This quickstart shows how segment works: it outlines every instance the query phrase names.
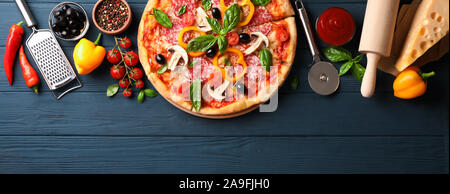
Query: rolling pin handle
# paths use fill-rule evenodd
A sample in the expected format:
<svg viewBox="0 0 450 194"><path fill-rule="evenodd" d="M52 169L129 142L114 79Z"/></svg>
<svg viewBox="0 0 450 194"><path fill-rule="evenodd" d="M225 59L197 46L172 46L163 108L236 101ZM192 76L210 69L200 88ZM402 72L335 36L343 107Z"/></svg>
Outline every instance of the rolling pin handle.
<svg viewBox="0 0 450 194"><path fill-rule="evenodd" d="M368 98L372 97L375 91L376 84L377 66L381 56L375 53L367 53L367 65L362 84L361 89L361 93L363 97Z"/></svg>

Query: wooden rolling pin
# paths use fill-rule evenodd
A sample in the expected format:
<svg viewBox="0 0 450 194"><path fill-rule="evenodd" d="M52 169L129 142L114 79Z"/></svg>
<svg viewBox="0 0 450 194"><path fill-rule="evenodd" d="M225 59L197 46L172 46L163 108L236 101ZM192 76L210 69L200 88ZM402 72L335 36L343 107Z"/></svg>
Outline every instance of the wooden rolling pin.
<svg viewBox="0 0 450 194"><path fill-rule="evenodd" d="M362 33L359 51L367 54L367 66L361 88L361 93L364 97L369 98L373 96L376 84L376 75L378 62L382 56L387 57L390 55L391 51L393 38L400 0L368 0L366 10Z"/></svg>

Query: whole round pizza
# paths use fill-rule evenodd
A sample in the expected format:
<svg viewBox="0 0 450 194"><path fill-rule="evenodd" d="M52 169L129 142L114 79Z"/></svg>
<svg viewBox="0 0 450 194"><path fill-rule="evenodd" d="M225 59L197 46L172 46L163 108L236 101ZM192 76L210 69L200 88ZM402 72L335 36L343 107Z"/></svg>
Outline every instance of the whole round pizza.
<svg viewBox="0 0 450 194"><path fill-rule="evenodd" d="M139 57L148 78L161 95L171 103L187 112L197 115L211 116L230 115L247 111L269 100L286 79L294 59L297 42L297 31L294 16L294 11L289 0L149 0L147 4L140 23L138 37Z"/></svg>

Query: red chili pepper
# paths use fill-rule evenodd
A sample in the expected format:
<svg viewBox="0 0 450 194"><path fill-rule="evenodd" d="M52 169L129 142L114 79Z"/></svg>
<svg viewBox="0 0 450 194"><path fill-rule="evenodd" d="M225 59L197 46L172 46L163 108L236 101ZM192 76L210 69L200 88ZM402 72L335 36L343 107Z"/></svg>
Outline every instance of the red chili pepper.
<svg viewBox="0 0 450 194"><path fill-rule="evenodd" d="M5 53L4 58L4 68L10 85L12 85L13 81L13 67L15 58L18 50L22 42L22 38L24 33L24 30L20 25L24 22L22 21L17 24L15 24L11 26L9 35L7 40Z"/></svg>
<svg viewBox="0 0 450 194"><path fill-rule="evenodd" d="M20 63L22 70L22 74L25 81L28 87L33 89L36 92L34 93L38 93L38 89L40 81L37 73L34 69L29 63L27 59L26 55L24 51L24 47L22 45L19 52L19 55Z"/></svg>

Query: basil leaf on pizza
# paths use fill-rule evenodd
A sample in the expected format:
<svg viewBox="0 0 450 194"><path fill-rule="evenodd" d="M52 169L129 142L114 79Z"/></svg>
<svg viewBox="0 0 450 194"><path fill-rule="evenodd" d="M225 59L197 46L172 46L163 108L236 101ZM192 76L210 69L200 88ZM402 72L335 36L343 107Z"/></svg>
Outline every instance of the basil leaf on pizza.
<svg viewBox="0 0 450 194"><path fill-rule="evenodd" d="M168 65L166 64L162 66L157 72L158 74L162 74L167 71L168 67Z"/></svg>
<svg viewBox="0 0 450 194"><path fill-rule="evenodd" d="M204 52L214 46L218 39L218 38L213 35L203 35L193 39L188 43L187 52Z"/></svg>
<svg viewBox="0 0 450 194"><path fill-rule="evenodd" d="M188 65L187 67L191 69L193 68L196 63L196 61L191 61Z"/></svg>
<svg viewBox="0 0 450 194"><path fill-rule="evenodd" d="M201 80L198 79L194 81L193 82L190 87L190 100L192 104L195 111L197 112L200 110L201 106L201 98L202 100L201 93L201 88L202 88L201 84Z"/></svg>
<svg viewBox="0 0 450 194"><path fill-rule="evenodd" d="M208 18L206 18L213 31L217 33L217 34L221 34L220 33L222 30L222 28L220 24L216 19L207 17Z"/></svg>
<svg viewBox="0 0 450 194"><path fill-rule="evenodd" d="M272 1L270 0L251 0L252 3L259 6L264 6L268 4L268 3Z"/></svg>
<svg viewBox="0 0 450 194"><path fill-rule="evenodd" d="M210 10L212 6L211 1L212 0L202 0L202 6L205 11L206 11Z"/></svg>
<svg viewBox="0 0 450 194"><path fill-rule="evenodd" d="M220 35L218 37L218 42L217 40L219 51L220 51L220 55L223 55L227 49L228 48L228 44L227 40L224 36Z"/></svg>
<svg viewBox="0 0 450 194"><path fill-rule="evenodd" d="M162 11L156 8L153 8L153 14L155 17L155 18L158 22L158 23L167 28L172 28L173 25L171 21L167 15Z"/></svg>
<svg viewBox="0 0 450 194"><path fill-rule="evenodd" d="M259 58L261 66L267 71L269 72L272 65L272 55L268 49L262 49L259 55Z"/></svg>
<svg viewBox="0 0 450 194"><path fill-rule="evenodd" d="M178 11L178 16L179 16L185 13L186 11L186 5L183 5Z"/></svg>
<svg viewBox="0 0 450 194"><path fill-rule="evenodd" d="M233 4L235 5L230 6L226 11L223 18L223 28L220 34L223 35L229 32L235 28L238 24L240 21L240 12L239 8L237 4Z"/></svg>

